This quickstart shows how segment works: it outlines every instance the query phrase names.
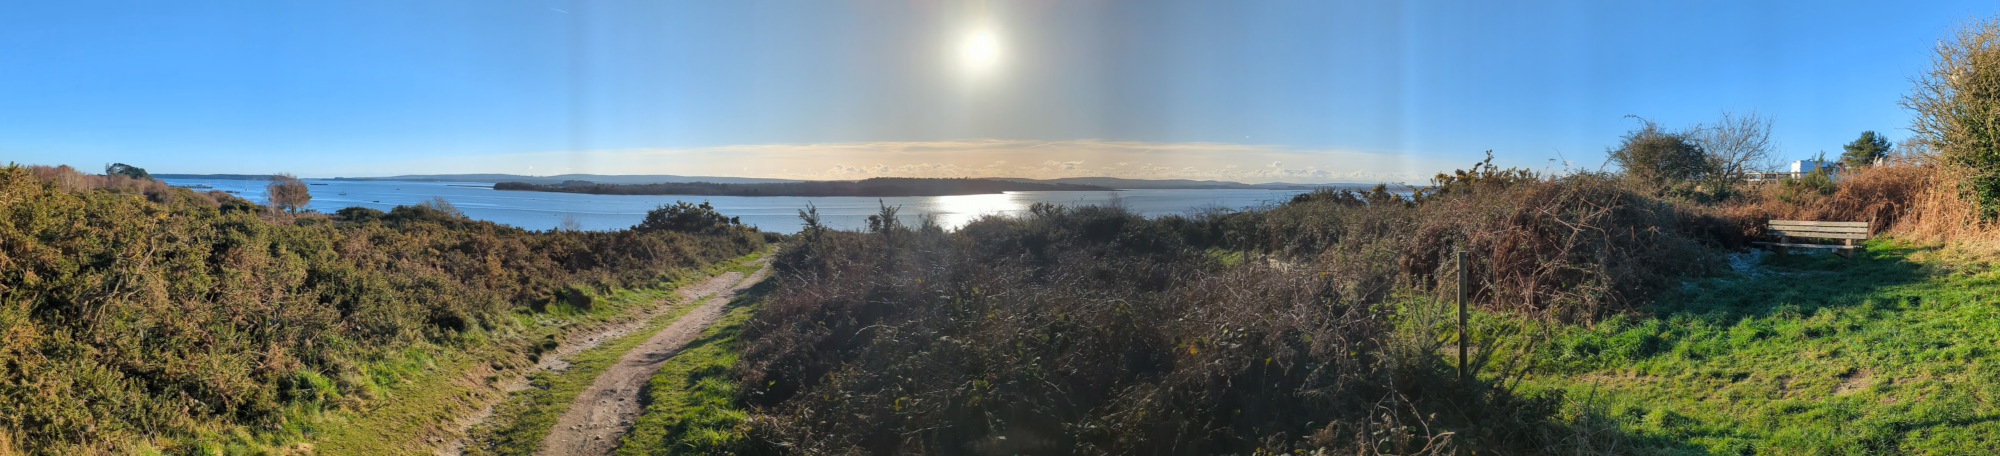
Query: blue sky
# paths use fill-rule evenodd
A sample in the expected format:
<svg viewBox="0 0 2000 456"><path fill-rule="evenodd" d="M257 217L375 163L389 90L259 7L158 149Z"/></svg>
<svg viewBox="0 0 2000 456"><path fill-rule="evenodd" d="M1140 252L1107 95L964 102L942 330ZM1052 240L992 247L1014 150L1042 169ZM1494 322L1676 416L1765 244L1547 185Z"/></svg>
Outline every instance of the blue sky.
<svg viewBox="0 0 2000 456"><path fill-rule="evenodd" d="M1502 163L1537 168L1596 168L1636 114L1676 127L1715 119L1723 110L1756 111L1775 119L1774 136L1785 159L1835 152L1865 129L1905 138L1910 115L1895 104L1927 64L1931 48L1958 23L2000 13L1992 2L1253 2L1102 1L944 2L939 1L771 2L658 1L10 2L0 20L0 160L94 168L121 161L159 172L352 176L464 172L724 175L803 178L852 178L878 175L1183 177L1255 181L1420 181L1431 173L1470 164L1491 148Z"/></svg>

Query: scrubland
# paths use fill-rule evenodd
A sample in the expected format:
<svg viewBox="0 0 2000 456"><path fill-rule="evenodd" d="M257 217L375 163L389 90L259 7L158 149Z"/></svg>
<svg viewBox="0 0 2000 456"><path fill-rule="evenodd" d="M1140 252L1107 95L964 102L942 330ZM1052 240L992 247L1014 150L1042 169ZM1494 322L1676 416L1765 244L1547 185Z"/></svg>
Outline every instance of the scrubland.
<svg viewBox="0 0 2000 456"><path fill-rule="evenodd" d="M726 389L704 380L702 392L729 417L676 431L708 438L681 441L680 451L764 454L1244 454L1313 453L1458 454L1957 453L1995 449L1988 371L1995 336L1971 327L1991 314L2000 289L1988 256L1976 252L1977 214L1934 165L1891 162L1824 183L1797 182L1670 188L1594 173L1547 175L1483 164L1438 178L1406 199L1388 192L1317 191L1268 208L1148 218L1114 207L1037 206L1025 217L988 217L947 233L921 218L907 223L887 206L866 233L824 230L804 213L806 229L778 253L779 284L728 343L740 347ZM1771 258L1748 248L1769 218L1873 221L1877 236L1854 261L1821 254ZM1463 250L1470 273L1469 379L1457 378L1454 254ZM714 402L716 392L734 393L733 403Z"/></svg>
<svg viewBox="0 0 2000 456"><path fill-rule="evenodd" d="M0 454L171 453L401 453L430 444L419 440L465 404L481 374L528 365L566 331L617 317L639 306L651 305L673 282L764 248L765 235L729 224L693 233L660 223L618 232L533 232L466 219L442 201L385 212L356 207L331 215L278 213L220 193L198 193L145 179L83 175L66 168L8 166L0 171Z"/></svg>

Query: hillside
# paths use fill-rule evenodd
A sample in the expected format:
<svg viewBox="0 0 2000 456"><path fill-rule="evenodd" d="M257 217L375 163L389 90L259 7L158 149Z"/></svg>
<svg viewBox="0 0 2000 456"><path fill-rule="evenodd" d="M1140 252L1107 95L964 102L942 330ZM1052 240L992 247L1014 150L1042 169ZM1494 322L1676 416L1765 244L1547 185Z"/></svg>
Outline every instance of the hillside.
<svg viewBox="0 0 2000 456"><path fill-rule="evenodd" d="M9 166L0 169L0 361L0 454L299 453L306 449L348 454L408 454L427 450L443 422L475 410L509 374L531 365L570 332L627 318L657 300L676 282L762 249L767 237L695 207L663 208L660 219L681 222L612 232L532 232L464 218L445 203L398 207L388 212L353 207L332 215L289 216L225 195L169 187L157 181L79 174L67 168Z"/></svg>

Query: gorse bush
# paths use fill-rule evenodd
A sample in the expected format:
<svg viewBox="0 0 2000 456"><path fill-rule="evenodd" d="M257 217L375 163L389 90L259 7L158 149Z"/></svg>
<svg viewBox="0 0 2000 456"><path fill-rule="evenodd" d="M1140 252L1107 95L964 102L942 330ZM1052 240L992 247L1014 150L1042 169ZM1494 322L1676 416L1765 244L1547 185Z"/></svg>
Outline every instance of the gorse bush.
<svg viewBox="0 0 2000 456"><path fill-rule="evenodd" d="M1627 188L1614 178L1595 174L1578 174L1551 179L1535 179L1481 187L1458 197L1427 202L1414 208L1408 237L1397 243L1405 246L1398 260L1403 276L1419 283L1432 282L1431 288L1446 286L1453 278L1432 276L1432 271L1444 270L1454 253L1463 250L1473 280L1470 288L1473 301L1493 308L1513 310L1563 321L1588 321L1635 308L1660 291L1677 284L1684 277L1704 274L1720 262L1712 247L1742 244L1736 228L1700 207L1648 197ZM1336 250L1320 258L1319 264L1346 264L1369 259L1347 258Z"/></svg>
<svg viewBox="0 0 2000 456"><path fill-rule="evenodd" d="M351 407L375 394L366 366L417 346L465 346L507 337L523 315L557 304L578 305L580 291L649 285L675 272L754 252L764 243L762 235L744 230L700 236L674 232L538 233L455 217L434 208L407 205L388 212L351 208L330 219L300 219L288 224L262 220L258 210L232 209L240 200L214 204L185 189L120 190L119 175L80 185L71 174L0 168L0 361L0 434L35 454L125 453L142 444L182 454L197 434L238 429L272 429L282 425L286 406Z"/></svg>
<svg viewBox="0 0 2000 456"><path fill-rule="evenodd" d="M1678 184L1701 181L1713 178L1721 171L1718 163L1711 159L1696 139L1696 133L1689 131L1669 131L1650 120L1640 119L1642 126L1622 137L1620 146L1607 151L1610 161L1621 168L1627 177L1656 186L1669 188Z"/></svg>
<svg viewBox="0 0 2000 456"><path fill-rule="evenodd" d="M1739 227L1712 209L1697 204L1661 199L1631 188L1633 183L1610 176L1587 173L1545 178L1527 170L1494 168L1489 159L1468 169L1438 176L1406 202L1379 188L1369 193L1326 192L1304 195L1284 206L1232 215L1236 226L1223 231L1259 233L1249 246L1235 243L1236 236L1224 236L1224 245L1245 250L1271 252L1283 260L1301 263L1341 279L1342 286L1373 290L1367 296L1378 299L1400 287L1431 290L1448 284L1432 272L1446 267L1457 252L1465 252L1474 279L1471 290L1475 302L1494 308L1518 310L1566 321L1585 321L1633 308L1680 277L1703 274L1717 262L1713 247L1736 247L1745 243Z"/></svg>
<svg viewBox="0 0 2000 456"><path fill-rule="evenodd" d="M740 227L740 219L721 215L707 202L696 204L681 201L670 205L663 205L649 212L640 224L634 226L632 230L645 232L664 231L701 234L726 232Z"/></svg>

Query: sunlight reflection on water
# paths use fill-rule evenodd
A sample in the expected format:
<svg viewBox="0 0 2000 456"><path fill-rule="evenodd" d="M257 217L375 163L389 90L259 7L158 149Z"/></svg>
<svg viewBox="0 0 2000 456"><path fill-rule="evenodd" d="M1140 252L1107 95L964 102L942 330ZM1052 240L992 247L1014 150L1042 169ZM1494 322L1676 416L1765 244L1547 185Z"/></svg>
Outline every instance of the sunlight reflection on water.
<svg viewBox="0 0 2000 456"><path fill-rule="evenodd" d="M902 207L899 213L906 225L917 225L919 215L933 214L940 225L952 230L986 215L1021 215L1037 202L1071 205L1110 204L1114 199L1136 213L1148 216L1190 213L1213 208L1235 209L1282 203L1303 190L1142 190L1063 192L1010 192L1002 194L885 198L846 197L764 197L597 195L534 192L496 191L483 184L382 181L348 181L309 179L311 196L309 209L328 214L353 205L387 211L398 205L417 204L438 196L447 200L470 217L535 230L558 228L565 215L574 217L584 230L612 230L626 228L638 223L649 209L677 201L710 202L718 211L765 230L789 233L799 230L798 212L810 203L818 207L824 224L842 230L865 229L867 216L877 213L881 204ZM173 185L208 185L219 191L235 191L236 195L262 205L265 181L201 179L163 179Z"/></svg>

